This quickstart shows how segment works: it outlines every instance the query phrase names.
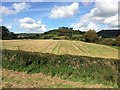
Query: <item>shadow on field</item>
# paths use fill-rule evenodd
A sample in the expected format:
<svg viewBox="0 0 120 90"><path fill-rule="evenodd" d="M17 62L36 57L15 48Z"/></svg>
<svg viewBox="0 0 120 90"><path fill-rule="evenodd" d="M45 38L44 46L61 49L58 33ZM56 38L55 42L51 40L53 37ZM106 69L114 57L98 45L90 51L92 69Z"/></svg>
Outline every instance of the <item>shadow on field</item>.
<svg viewBox="0 0 120 90"><path fill-rule="evenodd" d="M84 82L90 84L99 84L110 85L116 87L120 87L120 60L114 59L100 58L96 58L84 56L65 55L57 55L45 53L29 52L23 51L7 50L3 50L2 60L2 64L3 68L11 69L17 71L24 71L30 74L33 73L37 73L41 72L44 74L53 76L57 76L63 79L68 79L68 80Z"/></svg>

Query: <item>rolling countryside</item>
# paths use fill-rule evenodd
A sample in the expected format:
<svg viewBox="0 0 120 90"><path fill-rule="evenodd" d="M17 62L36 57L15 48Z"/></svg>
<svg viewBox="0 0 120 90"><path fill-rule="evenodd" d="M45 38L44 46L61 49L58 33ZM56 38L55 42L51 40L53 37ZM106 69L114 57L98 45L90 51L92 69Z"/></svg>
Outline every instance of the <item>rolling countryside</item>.
<svg viewBox="0 0 120 90"><path fill-rule="evenodd" d="M120 3L118 3L118 0L100 0L102 1L94 0L72 0L59 1L53 0L52 1L48 0L42 1L44 0L32 0L28 1L18 0L15 1L11 0L2 0L0 8L0 13L2 16L0 19L0 50L1 50L0 54L1 58L0 63L0 87L6 90L23 89L55 88L79 88L80 90L92 88L101 88L105 89L114 88L120 88L120 24L118 19L119 15L119 9Z"/></svg>

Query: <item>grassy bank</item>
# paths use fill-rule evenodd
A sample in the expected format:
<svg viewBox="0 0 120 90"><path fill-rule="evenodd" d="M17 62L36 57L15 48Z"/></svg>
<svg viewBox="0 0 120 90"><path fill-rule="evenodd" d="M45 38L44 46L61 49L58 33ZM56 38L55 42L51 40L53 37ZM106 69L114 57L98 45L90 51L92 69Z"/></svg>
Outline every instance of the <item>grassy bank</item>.
<svg viewBox="0 0 120 90"><path fill-rule="evenodd" d="M96 83L100 84L109 85L115 87L117 87L118 81L118 69L117 69L119 65L119 60L115 59L94 58L90 57L81 56L67 55L58 55L33 52L17 51L7 50L3 50L3 58L2 56L3 61L2 62L3 68L11 69L17 71L23 71L29 73L37 73L41 72L44 74L53 76L57 76L63 79L66 79L74 81L78 81L82 82L86 84L92 84Z"/></svg>

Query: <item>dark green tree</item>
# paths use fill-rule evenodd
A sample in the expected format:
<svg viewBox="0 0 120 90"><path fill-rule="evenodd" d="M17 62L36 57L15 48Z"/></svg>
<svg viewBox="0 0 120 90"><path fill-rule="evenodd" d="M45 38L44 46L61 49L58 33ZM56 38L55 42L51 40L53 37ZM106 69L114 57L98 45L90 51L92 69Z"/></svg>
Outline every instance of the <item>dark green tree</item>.
<svg viewBox="0 0 120 90"><path fill-rule="evenodd" d="M16 34L14 34L14 33L9 31L9 29L4 26L0 26L0 33L1 35L0 36L2 36L1 39L3 40L7 40L16 38Z"/></svg>
<svg viewBox="0 0 120 90"><path fill-rule="evenodd" d="M4 26L0 26L0 31L2 35L2 39L5 40L6 39L10 39L10 31L8 30L9 29Z"/></svg>
<svg viewBox="0 0 120 90"><path fill-rule="evenodd" d="M117 46L120 46L120 35L116 38L116 42Z"/></svg>
<svg viewBox="0 0 120 90"><path fill-rule="evenodd" d="M83 34L83 37L86 42L98 42L99 38L94 30L91 30L87 31L87 32Z"/></svg>

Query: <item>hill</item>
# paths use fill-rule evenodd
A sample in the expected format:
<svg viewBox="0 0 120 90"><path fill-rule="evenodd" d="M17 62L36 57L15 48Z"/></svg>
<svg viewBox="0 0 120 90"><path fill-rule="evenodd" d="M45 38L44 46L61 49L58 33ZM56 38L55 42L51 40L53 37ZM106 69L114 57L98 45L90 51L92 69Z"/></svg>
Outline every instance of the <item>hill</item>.
<svg viewBox="0 0 120 90"><path fill-rule="evenodd" d="M98 32L97 33L98 36L102 36L104 38L109 38L116 37L120 35L120 30L118 29L119 30L114 29L116 30L102 30Z"/></svg>
<svg viewBox="0 0 120 90"><path fill-rule="evenodd" d="M67 35L65 36L69 35L67 36L74 34L83 34L84 32L78 30L74 30L71 28L64 27L60 27L60 28L52 30L49 31L44 33L45 34L58 34L58 36L62 36Z"/></svg>
<svg viewBox="0 0 120 90"><path fill-rule="evenodd" d="M64 27L60 27L57 29L50 30L41 35L41 38L44 39L73 39L76 40L74 39L79 40L82 38L82 35L84 32L77 30L73 30L72 28Z"/></svg>

